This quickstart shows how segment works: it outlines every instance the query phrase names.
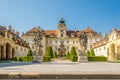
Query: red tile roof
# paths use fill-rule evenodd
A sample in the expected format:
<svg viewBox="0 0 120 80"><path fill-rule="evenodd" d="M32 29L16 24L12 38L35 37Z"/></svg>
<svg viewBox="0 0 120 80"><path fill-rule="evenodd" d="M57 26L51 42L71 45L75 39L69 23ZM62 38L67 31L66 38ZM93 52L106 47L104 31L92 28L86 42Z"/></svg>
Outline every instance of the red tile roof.
<svg viewBox="0 0 120 80"><path fill-rule="evenodd" d="M26 33L36 32L34 33L40 32L40 29L35 27L33 28Z"/></svg>
<svg viewBox="0 0 120 80"><path fill-rule="evenodd" d="M52 34L56 36L57 36L58 32L57 30L44 30L44 33L47 35L51 35Z"/></svg>
<svg viewBox="0 0 120 80"><path fill-rule="evenodd" d="M93 30L89 27L88 26L85 30L85 32L93 32Z"/></svg>
<svg viewBox="0 0 120 80"><path fill-rule="evenodd" d="M71 36L71 34L73 34L78 37L80 36L82 32L88 33L87 34L87 35L92 32L94 35L98 34L98 33L94 31L89 27L88 27L84 30L79 31L77 30L78 31L73 30L69 30L65 33L69 36ZM44 33L46 36L53 35L57 36L58 34L58 30L43 30L42 33ZM35 27L34 28L28 31L27 33L29 33L36 32L34 33L40 32L40 29Z"/></svg>

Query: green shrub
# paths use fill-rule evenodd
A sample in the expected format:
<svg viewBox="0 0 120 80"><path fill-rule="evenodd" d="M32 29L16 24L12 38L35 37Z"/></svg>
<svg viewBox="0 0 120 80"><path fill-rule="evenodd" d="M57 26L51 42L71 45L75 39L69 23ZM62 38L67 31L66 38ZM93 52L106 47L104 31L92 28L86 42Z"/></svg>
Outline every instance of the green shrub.
<svg viewBox="0 0 120 80"><path fill-rule="evenodd" d="M87 51L87 55L89 58L90 54L90 51Z"/></svg>
<svg viewBox="0 0 120 80"><path fill-rule="evenodd" d="M51 57L49 56L43 56L43 62L50 62L51 61Z"/></svg>
<svg viewBox="0 0 120 80"><path fill-rule="evenodd" d="M17 57L16 58L15 56L14 61L17 61Z"/></svg>
<svg viewBox="0 0 120 80"><path fill-rule="evenodd" d="M53 55L54 58L57 58L58 57L56 52L54 52Z"/></svg>
<svg viewBox="0 0 120 80"><path fill-rule="evenodd" d="M90 57L95 56L94 50L92 49L88 51L87 52L87 56Z"/></svg>
<svg viewBox="0 0 120 80"><path fill-rule="evenodd" d="M66 54L66 59L70 59L70 53L68 51Z"/></svg>
<svg viewBox="0 0 120 80"><path fill-rule="evenodd" d="M78 59L78 57L74 55L71 59L72 62L76 62Z"/></svg>
<svg viewBox="0 0 120 80"><path fill-rule="evenodd" d="M72 47L70 53L70 60L73 61L78 58L75 57L77 57L77 53L75 47Z"/></svg>
<svg viewBox="0 0 120 80"><path fill-rule="evenodd" d="M92 49L91 48L90 55L91 56L95 56L94 50Z"/></svg>
<svg viewBox="0 0 120 80"><path fill-rule="evenodd" d="M20 57L22 56L18 57L15 57L14 60L17 61L30 62L34 61L33 60L33 57L31 56Z"/></svg>
<svg viewBox="0 0 120 80"><path fill-rule="evenodd" d="M29 48L27 56L32 56L33 54L32 55L32 50L30 49Z"/></svg>
<svg viewBox="0 0 120 80"><path fill-rule="evenodd" d="M33 60L33 56L29 56L27 57L27 61L28 61L32 62Z"/></svg>
<svg viewBox="0 0 120 80"><path fill-rule="evenodd" d="M107 61L107 57L99 56L91 56L93 57L88 57L88 61Z"/></svg>
<svg viewBox="0 0 120 80"><path fill-rule="evenodd" d="M51 56L49 57L53 58L53 51L51 46L50 45L47 49L45 56Z"/></svg>

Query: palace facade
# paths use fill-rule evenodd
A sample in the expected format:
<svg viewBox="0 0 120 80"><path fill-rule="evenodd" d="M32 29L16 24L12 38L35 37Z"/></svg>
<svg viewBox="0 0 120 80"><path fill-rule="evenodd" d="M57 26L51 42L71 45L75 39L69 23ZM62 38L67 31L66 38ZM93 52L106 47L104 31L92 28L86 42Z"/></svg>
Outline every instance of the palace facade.
<svg viewBox="0 0 120 80"><path fill-rule="evenodd" d="M115 28L113 28L110 33L109 35L105 35L105 37L101 40L95 43L94 42L93 48L96 56L106 56L107 57L109 61L120 60L120 30Z"/></svg>
<svg viewBox="0 0 120 80"><path fill-rule="evenodd" d="M34 27L34 28L30 30L25 33L22 34L22 39L29 43L30 47L33 51L37 51L38 50L35 44L34 39L38 32L39 33L40 33L42 37L42 39L41 43L43 47L42 46L43 54L47 53L46 52L46 50L48 46L52 46L53 51L56 51L59 57L60 56L65 56L67 51L70 51L71 47L73 47L73 45L76 49L76 50L78 54L81 49L80 44L80 38L79 38L81 34L85 32L87 36L88 39L87 50L91 49L93 44L94 43L101 40L101 34L98 33L94 31L89 27L88 27L84 30L67 30L67 27L64 19L62 17L61 20L59 22L58 26L56 30L44 30L39 27Z"/></svg>
<svg viewBox="0 0 120 80"><path fill-rule="evenodd" d="M17 56L27 56L28 50L30 48L28 43L27 43L19 37L19 33L17 32L15 32L14 28L13 30L11 26L8 27L8 30L6 26L0 26L0 60L3 59L7 59L8 60L12 59Z"/></svg>

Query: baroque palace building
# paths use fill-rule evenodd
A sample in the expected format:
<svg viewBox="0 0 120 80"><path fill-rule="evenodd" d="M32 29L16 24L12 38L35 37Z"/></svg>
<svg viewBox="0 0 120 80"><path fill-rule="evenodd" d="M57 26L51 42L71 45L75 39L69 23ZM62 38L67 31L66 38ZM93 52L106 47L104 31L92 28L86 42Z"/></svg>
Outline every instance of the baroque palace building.
<svg viewBox="0 0 120 80"><path fill-rule="evenodd" d="M59 57L60 56L65 56L65 55L68 50L69 52L72 46L73 48L73 45L76 49L77 53L79 53L80 49L80 38L79 38L81 34L85 32L87 36L88 40L87 49L88 50L92 48L92 44L96 42L101 40L101 34L94 31L89 27L88 27L84 30L67 30L67 27L65 22L63 18L61 18L61 20L59 22L58 26L56 30L43 30L39 27L34 27L34 28L30 30L25 33L22 34L22 39L29 43L30 47L33 51L36 51L37 49L36 45L34 43L34 39L36 34L39 33L41 34L42 38L42 39L41 43L43 47L42 46L43 54L47 53L46 52L46 50L48 46L52 46L53 51L56 51Z"/></svg>
<svg viewBox="0 0 120 80"><path fill-rule="evenodd" d="M120 60L120 30L115 28L113 28L110 33L110 34L104 36L104 38L97 42L93 44L93 48L96 56L106 56L107 57L109 61Z"/></svg>
<svg viewBox="0 0 120 80"><path fill-rule="evenodd" d="M8 28L8 30L6 26L0 26L0 60L3 59L8 59L6 60L12 59L17 56L27 56L28 50L30 48L28 43L25 42L27 41L25 41L19 37L19 33L17 32L13 29L12 28L10 25Z"/></svg>

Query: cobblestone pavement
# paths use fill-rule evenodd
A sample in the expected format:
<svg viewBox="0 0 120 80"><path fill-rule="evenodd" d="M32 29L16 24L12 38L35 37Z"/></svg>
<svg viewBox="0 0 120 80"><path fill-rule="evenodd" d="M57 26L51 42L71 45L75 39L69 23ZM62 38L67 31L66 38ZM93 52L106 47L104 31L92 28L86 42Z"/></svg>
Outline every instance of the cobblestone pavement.
<svg viewBox="0 0 120 80"><path fill-rule="evenodd" d="M116 74L120 74L120 63L116 63L104 62L90 62L84 63L72 62L68 61L64 62L66 61L62 61L60 62L52 62L38 63L22 62L18 62L4 63L0 63L0 74L8 73L11 74L17 74L15 73L19 74L17 73L22 74L33 74L33 75L38 73L41 74L87 74L85 73L90 74L114 74L112 73Z"/></svg>

